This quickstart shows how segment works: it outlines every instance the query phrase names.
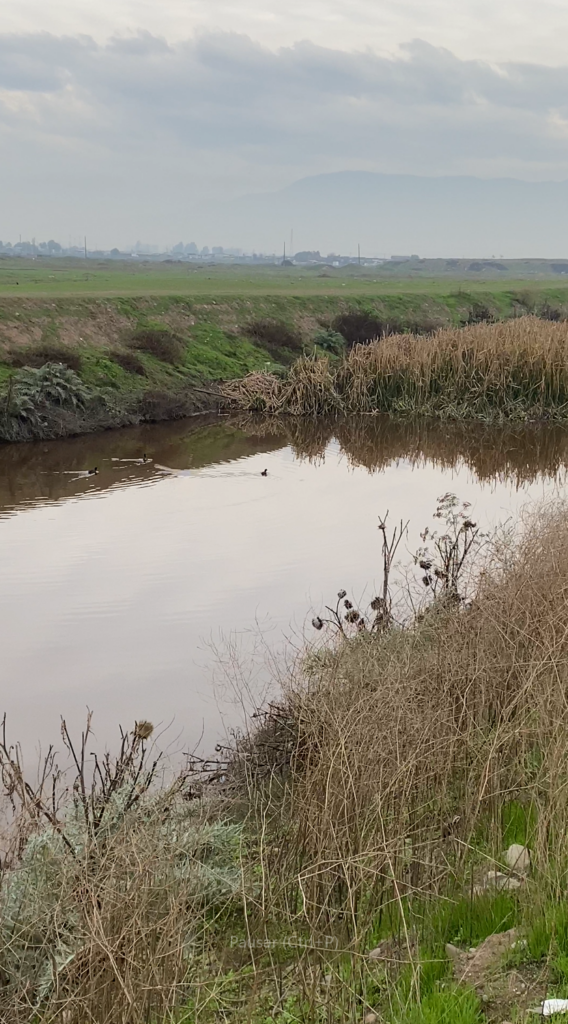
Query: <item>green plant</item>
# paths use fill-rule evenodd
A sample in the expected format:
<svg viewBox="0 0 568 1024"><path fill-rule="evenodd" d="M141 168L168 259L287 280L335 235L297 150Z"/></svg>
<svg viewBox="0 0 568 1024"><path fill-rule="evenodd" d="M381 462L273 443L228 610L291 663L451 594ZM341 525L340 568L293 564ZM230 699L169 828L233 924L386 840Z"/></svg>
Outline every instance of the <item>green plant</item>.
<svg viewBox="0 0 568 1024"><path fill-rule="evenodd" d="M481 1024L484 1018L479 998L474 991L454 985L449 985L440 988L426 995L418 1004L411 1007L396 1018L396 1024Z"/></svg>
<svg viewBox="0 0 568 1024"><path fill-rule="evenodd" d="M345 347L345 338L337 331L329 329L323 329L315 333L313 338L313 342L316 347L329 354L338 356L344 353Z"/></svg>
<svg viewBox="0 0 568 1024"><path fill-rule="evenodd" d="M74 779L66 789L52 750L47 755L36 786L25 781L18 748L7 746L4 729L0 752L3 789L13 806L18 832L9 872L3 874L0 890L0 1017L11 1020L56 1020L64 1012L66 1021L119 1019L125 1023L161 1019L181 1001L193 957L199 954L210 920L238 901L243 879L239 860L242 828L219 817L209 821L200 804L187 798L183 771L169 786L155 785L158 759L150 754L151 723L139 721L130 733L122 733L117 756L106 753L87 768L91 740L90 719L79 743L74 743L63 722L63 738L75 770Z"/></svg>

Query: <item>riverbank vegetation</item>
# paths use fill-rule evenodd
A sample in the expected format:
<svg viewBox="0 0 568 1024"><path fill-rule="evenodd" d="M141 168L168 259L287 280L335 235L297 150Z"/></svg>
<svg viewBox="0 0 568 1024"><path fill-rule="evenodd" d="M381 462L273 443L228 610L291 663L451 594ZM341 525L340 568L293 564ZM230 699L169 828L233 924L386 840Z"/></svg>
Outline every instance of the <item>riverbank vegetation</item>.
<svg viewBox="0 0 568 1024"><path fill-rule="evenodd" d="M568 323L552 322L529 316L500 323L482 323L460 328L445 328L426 336L389 334L364 344L354 344L341 360L325 355L306 356L296 361L284 378L268 373L254 373L223 386L229 405L253 411L304 416L371 413L412 414L456 419L513 420L564 418L568 415Z"/></svg>
<svg viewBox="0 0 568 1024"><path fill-rule="evenodd" d="M383 405L397 411L441 411L424 387L410 386L411 366L419 351L434 351L433 345L414 345L413 338L450 336L453 330L512 318L519 332L526 331L523 318L529 314L546 325L566 322L568 299L564 289L534 284L530 287L483 291L458 287L451 291L395 290L381 295L352 294L248 294L193 297L165 296L86 298L7 298L0 300L0 440L56 437L147 421L171 418L207 408L218 408L218 383L243 378L256 389L248 404L274 411L281 405L309 413L344 408L362 413ZM75 373L89 400L62 413L60 401L43 402L33 418L20 415L17 392L28 387L31 370L44 371L46 366L62 366ZM382 337L382 359L391 351L393 364L371 367L372 347L362 358L357 346ZM427 372L431 390L447 386L442 367L425 360L415 373ZM465 399L458 389L446 406L454 404L459 415L482 415L482 400L472 410L469 391ZM504 398L504 415L525 408L526 394L516 403L514 393ZM395 388L368 386L371 374L389 374ZM273 396L261 394L263 376L274 383ZM402 389L393 375L401 368L408 383ZM542 347L535 330L526 343ZM456 373L455 365L447 364L450 383ZM291 397L301 384L304 396ZM474 371L479 375L485 368L479 361ZM495 359L488 370L497 372Z"/></svg>
<svg viewBox="0 0 568 1024"><path fill-rule="evenodd" d="M165 773L152 745L152 726L142 721L122 737L117 755L92 762L89 728L75 743L64 726L63 749L75 770L60 777L52 750L34 783L5 735L0 746L3 786L13 817L5 829L0 887L0 1016L14 1022L116 1023L307 1024L349 1020L377 1024L474 1024L520 1020L545 997L568 995L568 920L564 903L568 867L567 740L568 531L566 506L552 506L525 523L519 539L484 540L465 509L447 494L440 502L440 533L425 537L405 604L391 586L393 536L387 522L378 522L385 567L384 587L367 609L357 609L344 591L314 619L314 637L284 675L280 697L257 713L249 732L235 739L207 765L192 759L172 777Z"/></svg>

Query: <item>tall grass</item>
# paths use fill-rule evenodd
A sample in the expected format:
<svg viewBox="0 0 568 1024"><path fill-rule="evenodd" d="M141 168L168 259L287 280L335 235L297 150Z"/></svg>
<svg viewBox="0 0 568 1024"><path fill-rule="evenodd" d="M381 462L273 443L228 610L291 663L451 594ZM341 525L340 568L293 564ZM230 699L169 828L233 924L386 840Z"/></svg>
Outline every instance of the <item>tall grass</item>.
<svg viewBox="0 0 568 1024"><path fill-rule="evenodd" d="M266 374L228 384L224 391L229 402L239 407L295 415L318 415L334 413L370 413L380 411L395 413L413 413L458 418L466 417L519 419L567 416L568 412L568 322L555 323L528 316L495 324L481 323L460 328L445 328L427 337L408 335L391 335L364 345L355 345L340 362L332 362L328 357L302 358L294 364L287 379L279 381Z"/></svg>
<svg viewBox="0 0 568 1024"><path fill-rule="evenodd" d="M409 1009L424 996L422 964L443 963L445 941L469 945L530 917L529 906L540 901L548 907L563 897L568 869L568 602L568 509L559 506L527 525L521 544L496 548L469 607L446 601L421 613L408 628L344 639L313 653L298 676L289 681L284 705L288 710L287 742L292 731L296 739L282 785L276 733L266 736L273 767L267 776L268 759L261 761L260 781L254 760L247 760L258 819L266 837L262 853L263 915L282 928L306 928L312 950L325 948L326 936L334 935L349 958L348 984L343 978L340 957L330 968L330 954L319 957L323 974L331 970L343 1000L342 1013L354 1015L370 1000L384 1006L389 999L394 1020L404 1004L413 1020L423 1018ZM503 864L503 851L512 838L527 840L533 855L533 879L516 893L476 894L487 870ZM387 935L395 941L385 956L397 970L377 984L377 973L364 954ZM402 990L400 968L409 965Z"/></svg>

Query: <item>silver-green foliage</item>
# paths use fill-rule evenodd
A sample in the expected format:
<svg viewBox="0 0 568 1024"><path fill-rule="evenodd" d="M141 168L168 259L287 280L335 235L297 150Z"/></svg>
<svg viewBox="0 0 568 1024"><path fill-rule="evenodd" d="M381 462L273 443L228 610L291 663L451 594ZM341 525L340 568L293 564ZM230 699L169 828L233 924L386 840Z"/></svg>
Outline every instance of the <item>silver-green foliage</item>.
<svg viewBox="0 0 568 1024"><path fill-rule="evenodd" d="M60 363L47 363L39 368L25 367L17 372L12 379L10 397L11 412L25 419L35 417L41 409L47 406L75 409L84 407L91 396L90 390L84 385L76 372Z"/></svg>
<svg viewBox="0 0 568 1024"><path fill-rule="evenodd" d="M121 792L117 792L105 816L105 825L94 842L90 836L79 801L70 805L64 820L63 833L49 825L28 838L17 866L5 873L0 891L0 968L13 990L26 991L36 1007L50 995L61 973L88 945L91 926L89 904L103 915L105 899L124 906L124 915L137 912L144 928L144 915L150 911L153 921L179 915L179 927L186 952L190 955L199 925L208 909L231 901L242 890L240 860L241 826L221 821L201 822L198 810L178 796L166 801L163 794L147 795L125 814ZM139 894L139 901L132 903L132 892Z"/></svg>

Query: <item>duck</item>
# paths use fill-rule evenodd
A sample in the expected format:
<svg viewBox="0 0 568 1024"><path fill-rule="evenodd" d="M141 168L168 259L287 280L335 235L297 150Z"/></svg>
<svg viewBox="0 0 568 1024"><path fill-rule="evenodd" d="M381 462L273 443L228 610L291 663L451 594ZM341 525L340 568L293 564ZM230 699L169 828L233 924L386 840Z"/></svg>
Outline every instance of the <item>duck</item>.
<svg viewBox="0 0 568 1024"><path fill-rule="evenodd" d="M261 476L266 477L267 477L268 473L268 471L266 468L261 472Z"/></svg>
<svg viewBox="0 0 568 1024"><path fill-rule="evenodd" d="M63 471L65 474L72 475L76 478L84 478L93 476L99 473L98 467L94 467L86 470L75 470Z"/></svg>
<svg viewBox="0 0 568 1024"><path fill-rule="evenodd" d="M111 461L116 462L132 462L136 464L141 465L146 464L152 462L152 459L148 457L145 452L141 458L124 458L112 457Z"/></svg>

